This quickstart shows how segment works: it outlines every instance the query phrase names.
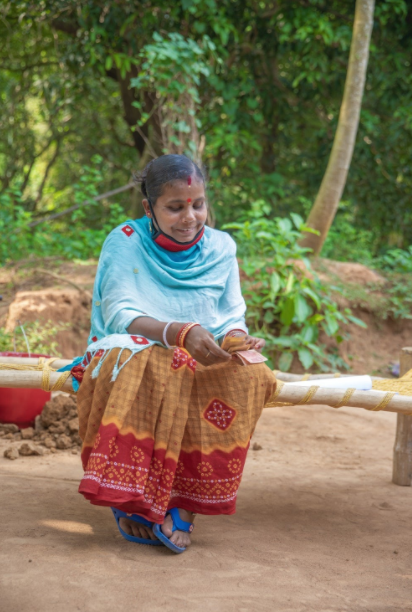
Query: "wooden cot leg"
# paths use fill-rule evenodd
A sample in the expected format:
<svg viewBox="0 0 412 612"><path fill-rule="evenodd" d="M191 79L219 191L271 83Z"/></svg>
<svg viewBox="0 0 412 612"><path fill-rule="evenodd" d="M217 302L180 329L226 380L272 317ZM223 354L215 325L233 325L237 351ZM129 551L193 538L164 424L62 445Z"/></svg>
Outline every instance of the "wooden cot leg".
<svg viewBox="0 0 412 612"><path fill-rule="evenodd" d="M396 437L394 446L393 465L393 475L392 479L393 483L402 486L411 486L412 482L412 416L397 414L397 420ZM408 370L412 369L412 347L406 347L402 349L400 357L400 376L404 375Z"/></svg>

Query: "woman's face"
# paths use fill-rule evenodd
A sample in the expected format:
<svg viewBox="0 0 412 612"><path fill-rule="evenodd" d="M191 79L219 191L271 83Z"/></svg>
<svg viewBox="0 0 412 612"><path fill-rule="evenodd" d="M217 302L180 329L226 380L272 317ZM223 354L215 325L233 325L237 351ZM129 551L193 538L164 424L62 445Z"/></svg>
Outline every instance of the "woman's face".
<svg viewBox="0 0 412 612"><path fill-rule="evenodd" d="M170 236L178 242L191 242L204 225L207 217L207 206L205 194L205 188L203 182L192 178L192 181L177 180L165 186L163 190L163 194L158 198L154 207L154 213L158 224L162 232ZM147 215L151 219L152 217L147 199L142 201Z"/></svg>

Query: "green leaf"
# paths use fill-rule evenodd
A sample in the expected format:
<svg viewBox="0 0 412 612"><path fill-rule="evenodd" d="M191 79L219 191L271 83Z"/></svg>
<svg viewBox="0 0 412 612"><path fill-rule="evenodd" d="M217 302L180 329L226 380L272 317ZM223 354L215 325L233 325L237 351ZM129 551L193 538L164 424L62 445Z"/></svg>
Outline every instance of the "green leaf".
<svg viewBox="0 0 412 612"><path fill-rule="evenodd" d="M368 327L366 323L360 319L352 315L347 315L348 320L365 329Z"/></svg>
<svg viewBox="0 0 412 612"><path fill-rule="evenodd" d="M271 324L274 320L275 318L273 312L267 310L263 318L264 322Z"/></svg>
<svg viewBox="0 0 412 612"><path fill-rule="evenodd" d="M308 325L303 331L301 335L302 339L302 341L306 343L310 343L315 337L317 328L313 325Z"/></svg>
<svg viewBox="0 0 412 612"><path fill-rule="evenodd" d="M325 315L325 319L324 328L327 335L332 336L339 330L339 324L335 317L330 313L326 311Z"/></svg>
<svg viewBox="0 0 412 612"><path fill-rule="evenodd" d="M320 298L311 288L307 287L303 287L302 290L306 295L312 299L316 306L319 311L321 308L321 300Z"/></svg>
<svg viewBox="0 0 412 612"><path fill-rule="evenodd" d="M288 277L284 293L287 295L289 293L290 293L293 287L295 276L293 272L290 272Z"/></svg>
<svg viewBox="0 0 412 612"><path fill-rule="evenodd" d="M295 312L294 298L287 298L284 303L283 307L280 314L280 320L282 324L286 326L290 326L293 320Z"/></svg>
<svg viewBox="0 0 412 612"><path fill-rule="evenodd" d="M306 348L301 348L299 349L298 350L298 356L301 363L304 368L306 369L310 368L313 364L314 361L311 352Z"/></svg>
<svg viewBox="0 0 412 612"><path fill-rule="evenodd" d="M278 361L278 366L280 370L286 372L289 370L293 360L293 354L288 352L283 352L285 353L282 353Z"/></svg>
<svg viewBox="0 0 412 612"><path fill-rule="evenodd" d="M288 218L284 218L282 219L278 219L278 225L281 231L282 231L285 233L286 233L290 232L292 228L292 224L290 220Z"/></svg>
<svg viewBox="0 0 412 612"><path fill-rule="evenodd" d="M299 323L303 323L312 313L312 312L305 299L301 294L297 294L294 301L295 311L295 316Z"/></svg>
<svg viewBox="0 0 412 612"><path fill-rule="evenodd" d="M282 347L292 347L295 342L294 338L285 336L279 336L273 340L273 344L277 347L281 346Z"/></svg>
<svg viewBox="0 0 412 612"><path fill-rule="evenodd" d="M301 216L297 214L292 212L290 215L296 228L296 229L300 230L300 229L303 224L303 220Z"/></svg>
<svg viewBox="0 0 412 612"><path fill-rule="evenodd" d="M274 272L273 271L270 281L271 291L274 298L279 292L280 287L281 283L280 278L278 273Z"/></svg>

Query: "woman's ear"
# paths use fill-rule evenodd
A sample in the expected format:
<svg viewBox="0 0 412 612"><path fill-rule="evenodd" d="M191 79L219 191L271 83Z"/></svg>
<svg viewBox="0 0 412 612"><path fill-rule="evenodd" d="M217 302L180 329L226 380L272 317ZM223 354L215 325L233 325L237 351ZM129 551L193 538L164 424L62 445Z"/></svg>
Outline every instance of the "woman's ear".
<svg viewBox="0 0 412 612"><path fill-rule="evenodd" d="M146 216L150 217L152 216L151 213L148 200L147 199L143 199L142 202L142 204L145 210Z"/></svg>

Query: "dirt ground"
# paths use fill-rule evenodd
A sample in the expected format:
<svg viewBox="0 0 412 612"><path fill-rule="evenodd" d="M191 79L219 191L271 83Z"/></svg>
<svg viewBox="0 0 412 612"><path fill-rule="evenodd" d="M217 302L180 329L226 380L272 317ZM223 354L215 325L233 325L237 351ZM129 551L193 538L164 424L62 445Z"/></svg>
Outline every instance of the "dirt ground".
<svg viewBox="0 0 412 612"><path fill-rule="evenodd" d="M175 555L166 549L138 546L121 539L109 510L92 506L76 492L81 474L80 457L67 452L39 457L24 457L12 462L2 457L7 441L0 440L0 478L3 495L0 507L0 609L5 612L111 612L115 610L178 612L307 612L390 612L412 610L412 489L391 484L392 449L394 440L395 415L346 408L337 410L316 406L264 410L253 440L264 448L249 452L236 515L229 517L197 517L192 547L183 555Z"/></svg>

